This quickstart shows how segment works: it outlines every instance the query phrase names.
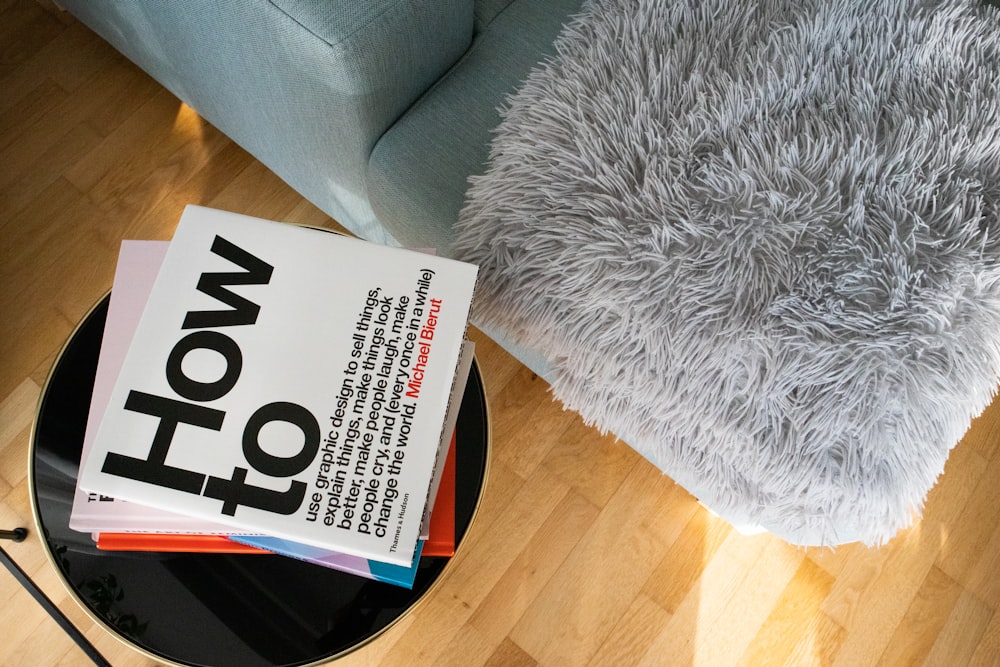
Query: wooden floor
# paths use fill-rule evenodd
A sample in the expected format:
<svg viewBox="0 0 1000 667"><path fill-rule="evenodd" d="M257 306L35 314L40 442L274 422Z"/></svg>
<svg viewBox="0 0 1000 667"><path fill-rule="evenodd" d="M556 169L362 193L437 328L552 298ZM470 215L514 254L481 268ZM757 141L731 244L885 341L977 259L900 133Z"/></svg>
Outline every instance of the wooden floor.
<svg viewBox="0 0 1000 667"><path fill-rule="evenodd" d="M547 386L482 335L475 334L492 412L492 468L479 517L443 580L416 611L372 644L341 661L347 665L737 665L1000 665L1000 402L985 412L951 456L945 475L930 495L922 521L879 550L850 546L834 550L796 549L768 536L744 537L707 513L690 496L624 445L600 436L550 399ZM169 238L184 204L190 202L276 219L336 227L335 223L75 21L33 0L0 0L0 410L0 528L30 527L28 541L2 545L115 665L152 665L94 625L62 588L33 529L26 464L34 409L54 357L80 318L110 285L120 238ZM0 665L86 665L86 658L4 570L0 574Z"/></svg>

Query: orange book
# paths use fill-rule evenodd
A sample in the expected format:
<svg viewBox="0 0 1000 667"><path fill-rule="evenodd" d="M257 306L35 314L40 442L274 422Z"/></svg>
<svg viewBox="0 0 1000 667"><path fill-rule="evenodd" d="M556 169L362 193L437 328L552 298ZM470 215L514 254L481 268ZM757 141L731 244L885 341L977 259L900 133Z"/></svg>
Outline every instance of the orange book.
<svg viewBox="0 0 1000 667"><path fill-rule="evenodd" d="M449 557L455 554L455 514L456 492L456 436L453 432L445 462L441 480L431 516L429 527L428 538L424 544L422 556L442 556Z"/></svg>
<svg viewBox="0 0 1000 667"><path fill-rule="evenodd" d="M104 532L95 534L96 547L101 550L122 551L191 552L258 554L271 553L262 549L231 541L225 535L197 534L124 533L109 533Z"/></svg>

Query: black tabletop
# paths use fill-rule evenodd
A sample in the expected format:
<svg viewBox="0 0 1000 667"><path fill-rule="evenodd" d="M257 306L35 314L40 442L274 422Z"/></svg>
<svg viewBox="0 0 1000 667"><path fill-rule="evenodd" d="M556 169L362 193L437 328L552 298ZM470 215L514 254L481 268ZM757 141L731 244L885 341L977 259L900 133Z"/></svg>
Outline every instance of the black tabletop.
<svg viewBox="0 0 1000 667"><path fill-rule="evenodd" d="M31 456L31 483L35 513L44 542L68 587L100 622L140 649L169 662L196 665L302 665L326 661L367 642L398 620L429 590L451 559L422 557L413 590L274 555L196 554L99 551L90 536L73 531L68 526L94 377L108 303L106 296L81 323L57 360L44 391L34 431ZM460 543L477 509L487 465L488 425L482 379L474 363L457 422L456 540Z"/></svg>

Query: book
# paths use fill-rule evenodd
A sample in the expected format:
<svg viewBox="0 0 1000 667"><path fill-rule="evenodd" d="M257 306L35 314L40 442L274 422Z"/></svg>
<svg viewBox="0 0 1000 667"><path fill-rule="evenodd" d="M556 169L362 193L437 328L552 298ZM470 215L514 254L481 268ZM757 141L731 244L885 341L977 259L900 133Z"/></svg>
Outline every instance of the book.
<svg viewBox="0 0 1000 667"><path fill-rule="evenodd" d="M91 447L81 464L80 489L255 532L396 565L410 566L427 502L478 270L461 262L378 245L319 231L189 205L170 244Z"/></svg>
<svg viewBox="0 0 1000 667"><path fill-rule="evenodd" d="M77 488L71 521L75 529L92 532L97 549L112 551L138 551L200 553L275 553L228 539L224 534L228 527L109 497L94 498ZM105 327L84 446L88 448L101 413L106 407L110 391L168 246L167 241L122 241ZM416 569L391 566L284 541L269 545L281 549L281 555L411 588ZM453 499L443 501L442 512L434 512L429 536L423 551L425 555L450 555L454 550L454 510ZM460 363L455 388L456 397L464 394L465 380L471 367L473 348L470 342ZM453 496L455 470L453 466L445 469L438 493L447 494L450 487ZM454 425L458 414L450 414L445 426ZM454 429L449 445L454 448ZM199 530L212 530L207 534L194 532Z"/></svg>
<svg viewBox="0 0 1000 667"><path fill-rule="evenodd" d="M445 468L445 461L449 451L454 448L455 429L463 397L474 359L474 343L467 340L463 343L462 352L456 373L451 402L446 416L444 429L434 470L434 474L429 492L429 500L426 507L421 527L421 539L428 540L430 536L430 522Z"/></svg>
<svg viewBox="0 0 1000 667"><path fill-rule="evenodd" d="M399 565L366 559L325 549L273 537L257 535L230 536L229 540L251 547L257 547L273 553L374 580L412 589L419 566L423 541L417 543L412 562L407 566Z"/></svg>
<svg viewBox="0 0 1000 667"><path fill-rule="evenodd" d="M135 545L135 550L153 550L157 544L165 551L185 551L189 545L200 551L216 551L229 549L229 541L219 537L203 538L233 534L231 528L221 524L196 520L190 517L107 496L86 493L78 485L74 496L69 526L76 530L103 536L97 547L109 550L130 550L130 545ZM124 240L121 244L103 335L82 451L87 453L101 415L107 407L111 388L118 373L169 244L165 241ZM452 401L444 427L454 435L454 427L474 356L474 343L465 341L456 377ZM431 545L423 550L430 555L442 555L439 545L446 542L445 515L438 515L434 531L421 530L421 537ZM441 482L442 462L436 469L431 491L432 497L437 498L436 485ZM121 533L133 533L133 537L126 537ZM177 534L176 541L166 536ZM428 515L433 506L428 502ZM423 526L430 525L426 517ZM158 532L165 537L153 537Z"/></svg>
<svg viewBox="0 0 1000 667"><path fill-rule="evenodd" d="M223 553L274 553L231 540L221 533L227 531L226 527L108 497L93 500L79 488L74 498L72 521L94 524L100 532L92 532L97 549L112 551L133 551ZM105 327L84 447L88 446L101 413L106 407L109 393L168 245L167 241L122 241ZM281 547L282 555L294 557L320 565L411 588L416 569L397 566L383 567L376 563L310 547L298 549L296 543L284 542L270 546ZM428 543L434 545L432 555L441 555L440 545L454 538L454 515L435 513ZM467 376L473 349L471 345L464 352L456 382L456 395L464 393L465 381L457 381ZM454 486L454 469L445 469L439 493L446 493L449 485ZM120 528L128 532L100 531L106 527ZM206 534L194 533L199 529L210 529L217 532ZM151 529L176 532L144 532ZM454 447L454 430L451 440Z"/></svg>
<svg viewBox="0 0 1000 667"><path fill-rule="evenodd" d="M126 240L121 243L108 309L82 448L81 460L88 455L102 415L108 405L114 382L121 369L125 356L168 247L167 241ZM111 496L84 491L78 484L74 494L69 524L72 529L85 533L129 531L222 534L232 532L232 527L210 521L200 521L176 513L125 501Z"/></svg>
<svg viewBox="0 0 1000 667"><path fill-rule="evenodd" d="M407 567L382 563L270 537L249 535L235 536L231 539L221 535L137 533L96 533L94 537L96 546L99 550L181 553L269 554L291 557L316 565L333 569L357 576L412 589L422 553L420 544L417 548L413 563Z"/></svg>
<svg viewBox="0 0 1000 667"><path fill-rule="evenodd" d="M424 543L423 554L429 556L450 557L455 554L456 538L455 526L457 469L456 450L457 444L454 430L446 456L442 478L437 494L434 511L431 517L428 537Z"/></svg>
<svg viewBox="0 0 1000 667"><path fill-rule="evenodd" d="M266 550L231 540L224 535L210 534L132 533L101 532L92 534L97 549L108 551L134 551L157 552L199 553L260 554L272 553Z"/></svg>

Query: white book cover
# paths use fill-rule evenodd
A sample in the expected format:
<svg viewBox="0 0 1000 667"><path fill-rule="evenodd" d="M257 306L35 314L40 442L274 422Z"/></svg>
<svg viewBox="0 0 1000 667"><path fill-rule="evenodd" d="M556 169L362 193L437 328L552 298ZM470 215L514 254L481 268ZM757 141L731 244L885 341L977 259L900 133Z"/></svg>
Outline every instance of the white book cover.
<svg viewBox="0 0 1000 667"><path fill-rule="evenodd" d="M108 405L112 389L168 248L169 241L126 240L121 243L96 372L81 457L86 457L102 416ZM69 526L83 533L106 532L198 534L252 534L216 522L199 520L189 516L99 494L85 492L78 485L74 495ZM429 519L440 482L443 465L441 454L453 430L474 356L474 344L466 339L463 346L434 474L421 528L420 539L428 539Z"/></svg>
<svg viewBox="0 0 1000 667"><path fill-rule="evenodd" d="M322 231L189 205L172 239L94 440L80 470L81 489L219 523L389 563L410 564L416 544L476 283L477 267L456 261L378 245Z"/></svg>

